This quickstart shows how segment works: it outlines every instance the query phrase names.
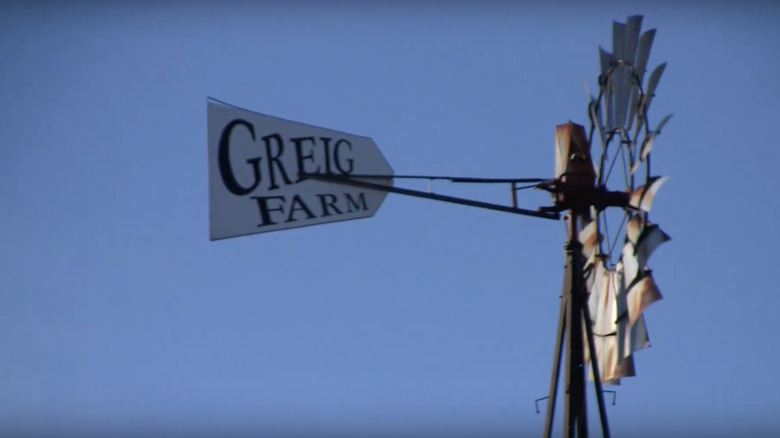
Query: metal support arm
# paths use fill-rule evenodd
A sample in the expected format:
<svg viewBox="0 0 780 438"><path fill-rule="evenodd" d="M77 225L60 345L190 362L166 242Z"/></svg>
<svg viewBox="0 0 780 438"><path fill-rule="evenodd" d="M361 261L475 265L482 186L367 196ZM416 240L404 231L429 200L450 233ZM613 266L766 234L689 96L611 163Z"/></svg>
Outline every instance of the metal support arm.
<svg viewBox="0 0 780 438"><path fill-rule="evenodd" d="M444 195L403 188L356 179L348 175L325 174L319 173L301 173L300 177L338 184L374 190L439 201L510 213L547 219L560 220L560 215L554 212L531 210L467 199Z"/></svg>

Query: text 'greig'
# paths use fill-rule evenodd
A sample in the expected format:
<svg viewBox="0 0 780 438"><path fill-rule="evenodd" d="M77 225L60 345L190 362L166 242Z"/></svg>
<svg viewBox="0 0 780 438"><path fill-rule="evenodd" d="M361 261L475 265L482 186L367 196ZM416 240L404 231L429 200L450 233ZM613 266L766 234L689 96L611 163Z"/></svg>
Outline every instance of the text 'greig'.
<svg viewBox="0 0 780 438"><path fill-rule="evenodd" d="M280 133L273 133L258 138L254 126L246 120L236 119L228 123L222 131L218 148L218 166L221 179L228 191L237 196L246 197L256 203L259 214L259 227L344 214L369 210L364 193L320 193L305 197L296 194L291 196L246 196L255 192L260 193L273 192L285 186L296 184L305 179L302 174L322 173L348 175L354 171L353 147L349 140L319 136L284 138ZM245 160L252 176L250 181L240 182L236 176L237 170L231 162L231 136L240 130L249 135L260 154Z"/></svg>

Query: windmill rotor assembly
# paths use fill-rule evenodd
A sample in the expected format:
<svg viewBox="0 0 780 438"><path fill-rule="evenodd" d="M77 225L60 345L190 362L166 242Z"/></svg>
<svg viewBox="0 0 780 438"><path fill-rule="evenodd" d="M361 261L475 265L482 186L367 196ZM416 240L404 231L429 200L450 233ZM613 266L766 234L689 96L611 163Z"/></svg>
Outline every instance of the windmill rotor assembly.
<svg viewBox="0 0 780 438"><path fill-rule="evenodd" d="M644 81L656 29L641 32L642 16L630 16L625 23L613 22L611 52L599 48L600 70L597 95L588 94L588 128L570 121L555 127L555 173L553 178L483 178L424 175L396 175L371 139L281 119L238 108L211 98L208 103L210 219L211 240L372 216L388 194L392 193L551 220L566 221L565 266L546 412L544 437L552 436L562 365L563 372L563 437L588 437L587 380L593 383L603 437L610 435L602 384L618 384L622 378L636 375L633 353L650 346L644 311L662 297L647 262L653 251L671 238L649 219L656 192L667 179L651 173L651 152L654 141L672 115L663 117L652 129L648 112L666 63L656 66ZM510 185L511 206L393 186L395 179L445 180L454 183ZM531 209L518 207L517 191L536 188L550 193L552 205Z"/></svg>

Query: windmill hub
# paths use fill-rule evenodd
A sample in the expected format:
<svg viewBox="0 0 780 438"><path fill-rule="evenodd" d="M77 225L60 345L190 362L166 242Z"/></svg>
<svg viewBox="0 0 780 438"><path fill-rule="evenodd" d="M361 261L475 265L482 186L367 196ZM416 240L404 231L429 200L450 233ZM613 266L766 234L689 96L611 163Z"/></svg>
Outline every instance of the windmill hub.
<svg viewBox="0 0 780 438"><path fill-rule="evenodd" d="M556 179L541 183L539 187L552 193L555 200L555 205L544 210L559 212L570 209L574 214L585 214L591 206L599 210L614 206L623 208L628 207L630 194L622 191L610 191L603 185L596 185L596 174L590 152L590 145L586 137L584 126L570 122L556 126Z"/></svg>

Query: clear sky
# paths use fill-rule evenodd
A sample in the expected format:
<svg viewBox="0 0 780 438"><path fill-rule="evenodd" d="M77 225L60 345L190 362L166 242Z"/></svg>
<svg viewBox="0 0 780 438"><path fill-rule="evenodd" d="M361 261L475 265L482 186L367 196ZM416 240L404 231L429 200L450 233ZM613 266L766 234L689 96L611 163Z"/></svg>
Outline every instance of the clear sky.
<svg viewBox="0 0 780 438"><path fill-rule="evenodd" d="M599 46L611 47L611 21L643 13L643 29L658 28L649 66L669 62L652 107L655 117L675 113L654 147L653 173L672 177L657 197L652 216L673 239L654 255L651 268L665 298L646 312L652 348L636 353L637 377L625 379L608 411L614 436L753 433L761 437L780 427L780 322L776 256L779 244L777 190L780 47L780 7L770 2L596 2L586 7L567 1L544 6L528 2L96 2L3 2L0 6L0 173L4 201L0 218L0 432L91 428L250 431L263 434L416 431L540 436L545 415L535 413L534 400L547 394L562 274L564 231L562 223L391 195L373 218L211 242L208 233L206 98L211 96L264 113L373 138L396 172L492 177L545 177L553 175L553 126L571 120L587 124L584 80L595 91ZM459 187L437 182L434 191L509 204L506 187ZM520 199L528 209L550 203L547 195L532 192Z"/></svg>

